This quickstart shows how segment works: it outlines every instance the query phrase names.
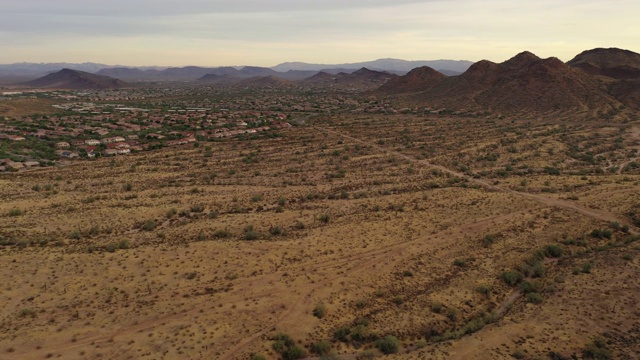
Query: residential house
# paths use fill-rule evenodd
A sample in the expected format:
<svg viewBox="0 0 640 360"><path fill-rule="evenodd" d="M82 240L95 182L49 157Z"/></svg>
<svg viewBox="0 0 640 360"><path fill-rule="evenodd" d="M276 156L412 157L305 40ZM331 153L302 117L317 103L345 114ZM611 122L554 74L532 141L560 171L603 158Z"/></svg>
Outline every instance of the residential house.
<svg viewBox="0 0 640 360"><path fill-rule="evenodd" d="M88 139L84 141L85 144L91 146L96 146L101 144L100 140L94 139Z"/></svg>
<svg viewBox="0 0 640 360"><path fill-rule="evenodd" d="M76 152L71 151L67 150L57 150L56 153L59 156L63 158L71 159L80 157L78 156L80 155Z"/></svg>
<svg viewBox="0 0 640 360"><path fill-rule="evenodd" d="M55 144L55 146L56 148L61 149L70 148L70 144L67 142L59 142Z"/></svg>

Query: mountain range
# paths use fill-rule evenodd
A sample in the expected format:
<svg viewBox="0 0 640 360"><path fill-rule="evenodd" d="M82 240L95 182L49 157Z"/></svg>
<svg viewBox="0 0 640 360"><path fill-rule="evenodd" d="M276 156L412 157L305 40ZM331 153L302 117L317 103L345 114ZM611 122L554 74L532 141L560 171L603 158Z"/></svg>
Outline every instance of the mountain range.
<svg viewBox="0 0 640 360"><path fill-rule="evenodd" d="M0 76L7 77L29 77L34 78L64 69L84 71L117 78L128 81L151 80L194 80L208 74L231 75L241 78L249 78L255 76L276 76L290 80L300 80L313 75L320 71L335 74L342 72L349 73L364 67L373 70L403 75L415 67L424 66L430 66L448 75L456 75L465 71L473 63L469 61L446 60L424 61L410 61L395 59L381 59L367 62L337 64L313 64L297 62L289 62L280 64L270 68L266 67L244 66L212 67L189 66L181 67L161 67L155 66L137 67L91 63L74 64L70 63L21 63L0 65Z"/></svg>
<svg viewBox="0 0 640 360"><path fill-rule="evenodd" d="M567 63L555 58L542 59L529 52L525 51L502 63L496 63L485 60L477 62L461 75L449 77L437 73L432 69L425 67L415 69L404 76L389 81L377 90L378 94L392 97L411 104L423 104L439 108L460 109L509 113L518 112L547 113L557 111L596 111L603 112L629 107L640 110L640 54L615 48L605 49L600 48L583 52Z"/></svg>
<svg viewBox="0 0 640 360"><path fill-rule="evenodd" d="M229 67L212 68L192 67L141 70L137 69L117 68L101 69L95 74L70 69L66 69L23 84L27 86L50 88L89 89L118 88L130 85L116 78L139 80L149 76L170 80L189 79L198 83L216 85L234 85L252 87L290 87L294 86L366 91L409 105L472 111L487 111L497 113L552 113L558 111L567 112L601 114L627 108L640 110L640 54L628 50L599 48L582 52L566 63L554 57L543 59L528 51L521 52L510 59L500 63L483 60L473 64L460 75L448 76L428 66L420 66L401 76L392 73L363 68L354 71L337 68L324 71L304 70L304 66L282 72L267 68L246 66L241 68Z"/></svg>

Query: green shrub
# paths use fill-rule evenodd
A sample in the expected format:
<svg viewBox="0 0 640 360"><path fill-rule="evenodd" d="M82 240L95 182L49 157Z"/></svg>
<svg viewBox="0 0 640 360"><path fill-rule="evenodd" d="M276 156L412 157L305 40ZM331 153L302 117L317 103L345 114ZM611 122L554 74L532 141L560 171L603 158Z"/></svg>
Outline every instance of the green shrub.
<svg viewBox="0 0 640 360"><path fill-rule="evenodd" d="M501 277L503 281L507 284L511 286L515 286L516 285L522 280L522 276L523 275L518 272L510 271L506 271L502 273Z"/></svg>
<svg viewBox="0 0 640 360"><path fill-rule="evenodd" d="M311 345L311 351L319 355L324 355L329 353L331 349L331 345L328 341L322 340L315 343Z"/></svg>
<svg viewBox="0 0 640 360"><path fill-rule="evenodd" d="M531 293L538 292L541 290L541 285L536 281L530 281L532 282L527 281L523 281L519 284L519 288L523 293L527 294Z"/></svg>
<svg viewBox="0 0 640 360"><path fill-rule="evenodd" d="M542 295L536 292L530 292L532 293L528 293L526 297L526 301L530 303L537 304L541 303L543 300L543 299Z"/></svg>
<svg viewBox="0 0 640 360"><path fill-rule="evenodd" d="M347 341L350 334L351 333L350 328L346 327L341 327L334 332L334 338L340 341Z"/></svg>
<svg viewBox="0 0 640 360"><path fill-rule="evenodd" d="M260 239L261 236L260 233L254 230L253 225L247 225L245 228L245 232L243 238L245 240L251 241Z"/></svg>
<svg viewBox="0 0 640 360"><path fill-rule="evenodd" d="M323 223L326 224L330 221L330 216L327 214L321 214L318 216L318 220Z"/></svg>
<svg viewBox="0 0 640 360"><path fill-rule="evenodd" d="M18 208L14 208L10 210L9 209L8 216L13 217L15 217L20 216L25 214L25 211Z"/></svg>
<svg viewBox="0 0 640 360"><path fill-rule="evenodd" d="M155 220L153 219L148 219L142 224L141 229L145 231L153 231L156 227L157 225Z"/></svg>
<svg viewBox="0 0 640 360"><path fill-rule="evenodd" d="M273 226L275 227L270 227L269 232L270 234L275 236L282 235L284 234L284 230L278 226Z"/></svg>
<svg viewBox="0 0 640 360"><path fill-rule="evenodd" d="M313 315L318 318L321 319L325 316L327 312L327 308L325 304L321 303L318 303L314 309L313 311Z"/></svg>
<svg viewBox="0 0 640 360"><path fill-rule="evenodd" d="M456 321L458 317L458 313L457 309L453 308L449 308L446 315L448 319L454 322Z"/></svg>
<svg viewBox="0 0 640 360"><path fill-rule="evenodd" d="M486 235L483 239L483 244L486 248L487 247L494 243L496 239L495 236L496 235Z"/></svg>
<svg viewBox="0 0 640 360"><path fill-rule="evenodd" d="M22 318L31 317L29 318L34 318L36 317L36 313L33 309L27 308L23 309L18 312L18 317Z"/></svg>
<svg viewBox="0 0 640 360"><path fill-rule="evenodd" d="M467 265L466 264L465 260L461 259L455 259L453 263L454 265L455 266L463 268Z"/></svg>
<svg viewBox="0 0 640 360"><path fill-rule="evenodd" d="M107 252L114 253L118 248L118 244L116 243L110 243L106 245L105 249Z"/></svg>
<svg viewBox="0 0 640 360"><path fill-rule="evenodd" d="M284 360L295 360L303 358L305 354L304 350L295 344L295 342L288 335L280 333L273 337L274 343L272 344L272 348L281 355Z"/></svg>
<svg viewBox="0 0 640 360"><path fill-rule="evenodd" d="M194 205L190 206L190 211L194 213L202 213L204 210L204 206L202 205Z"/></svg>
<svg viewBox="0 0 640 360"><path fill-rule="evenodd" d="M544 247L544 252L547 257L550 257L557 258L561 257L563 253L563 249L558 245L556 244L552 244L554 245L548 245Z"/></svg>
<svg viewBox="0 0 640 360"><path fill-rule="evenodd" d="M376 354L371 350L366 350L357 355L356 360L371 360L375 358L376 356Z"/></svg>
<svg viewBox="0 0 640 360"><path fill-rule="evenodd" d="M596 337L593 342L589 343L583 351L583 355L585 359L606 360L613 358L612 352L608 349L605 339L601 337Z"/></svg>
<svg viewBox="0 0 640 360"><path fill-rule="evenodd" d="M213 234L213 237L219 239L228 238L232 235L228 229L218 229L220 230L216 230Z"/></svg>
<svg viewBox="0 0 640 360"><path fill-rule="evenodd" d="M177 210L174 208L169 209L166 213L166 217L168 218L171 218L177 214Z"/></svg>
<svg viewBox="0 0 640 360"><path fill-rule="evenodd" d="M398 352L400 344L399 340L394 336L388 335L383 338L376 341L376 347L384 354L393 354Z"/></svg>
<svg viewBox="0 0 640 360"><path fill-rule="evenodd" d="M435 302L431 304L431 310L435 313L439 314L441 313L443 308L443 304L438 302Z"/></svg>
<svg viewBox="0 0 640 360"><path fill-rule="evenodd" d="M484 285L478 285L480 286L476 287L476 291L483 295L488 297L490 294L492 290L491 286L490 285L486 285L482 284Z"/></svg>
<svg viewBox="0 0 640 360"><path fill-rule="evenodd" d="M364 341L368 339L370 334L368 327L364 325L357 325L351 329L350 332L351 339L355 341Z"/></svg>
<svg viewBox="0 0 640 360"><path fill-rule="evenodd" d="M251 356L251 360L267 360L266 356L265 356L261 354L252 354Z"/></svg>

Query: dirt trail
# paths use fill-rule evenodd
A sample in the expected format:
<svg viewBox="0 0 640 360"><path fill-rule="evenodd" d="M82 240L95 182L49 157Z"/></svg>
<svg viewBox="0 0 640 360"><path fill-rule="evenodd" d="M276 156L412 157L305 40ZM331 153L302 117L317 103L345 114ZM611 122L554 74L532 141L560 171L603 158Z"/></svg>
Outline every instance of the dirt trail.
<svg viewBox="0 0 640 360"><path fill-rule="evenodd" d="M314 127L317 131L336 135L366 145L383 152L401 157L404 159L450 174L456 177L465 179L472 183L477 184L489 189L496 191L504 192L531 199L552 207L556 207L566 209L592 218L597 220L610 222L614 221L624 223L621 219L610 213L604 211L592 209L586 209L568 201L550 198L537 194L527 193L501 187L490 183L484 180L474 178L450 169L443 166L431 163L425 160L420 160L397 151L388 149L380 146L371 141L359 139L330 129ZM631 227L630 232L635 235L639 234L637 229Z"/></svg>

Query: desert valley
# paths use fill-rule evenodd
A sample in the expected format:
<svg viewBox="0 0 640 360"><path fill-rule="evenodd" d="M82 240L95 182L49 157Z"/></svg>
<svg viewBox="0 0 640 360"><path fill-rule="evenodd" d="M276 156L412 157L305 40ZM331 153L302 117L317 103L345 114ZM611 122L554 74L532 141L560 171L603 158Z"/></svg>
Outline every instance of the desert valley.
<svg viewBox="0 0 640 360"><path fill-rule="evenodd" d="M407 64L407 68L390 69L367 64L314 69L297 64L272 68L204 68L60 70L38 75L24 72L0 82L0 254L1 264L0 359L376 359L639 359L640 355L640 54L627 50L602 48L584 51L566 62L525 51L504 62Z"/></svg>

